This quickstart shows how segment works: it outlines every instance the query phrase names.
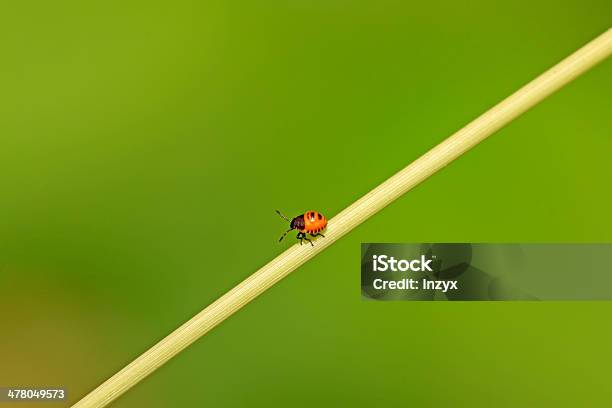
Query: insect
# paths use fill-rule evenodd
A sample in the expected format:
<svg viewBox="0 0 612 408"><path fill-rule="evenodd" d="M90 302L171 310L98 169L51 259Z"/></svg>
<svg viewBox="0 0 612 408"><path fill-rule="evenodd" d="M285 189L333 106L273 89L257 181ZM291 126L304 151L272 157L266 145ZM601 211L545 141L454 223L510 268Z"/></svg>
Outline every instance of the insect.
<svg viewBox="0 0 612 408"><path fill-rule="evenodd" d="M309 241L311 245L314 246L313 242L306 235L310 234L313 238L317 236L325 236L320 233L327 225L327 220L321 213L314 211L309 211L296 217L291 220L280 212L279 210L276 210L277 214L285 220L290 223L290 229L283 234L278 242L282 241L286 234L295 229L298 230L297 239L299 239L301 245L303 240Z"/></svg>

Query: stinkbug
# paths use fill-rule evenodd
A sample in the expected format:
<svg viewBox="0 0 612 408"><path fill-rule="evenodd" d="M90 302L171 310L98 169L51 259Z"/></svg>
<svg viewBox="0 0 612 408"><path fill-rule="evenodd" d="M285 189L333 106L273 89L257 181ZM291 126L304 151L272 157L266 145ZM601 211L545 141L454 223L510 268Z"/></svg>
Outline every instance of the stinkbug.
<svg viewBox="0 0 612 408"><path fill-rule="evenodd" d="M280 243L287 234L293 230L298 230L297 239L299 239L301 245L303 240L309 241L311 245L314 246L313 242L307 238L307 234L311 234L311 237L324 236L321 232L327 226L327 221L324 215L312 210L298 216L290 220L289 218L284 215L278 210L276 210L277 214L285 220L290 223L290 229L283 234L279 240Z"/></svg>

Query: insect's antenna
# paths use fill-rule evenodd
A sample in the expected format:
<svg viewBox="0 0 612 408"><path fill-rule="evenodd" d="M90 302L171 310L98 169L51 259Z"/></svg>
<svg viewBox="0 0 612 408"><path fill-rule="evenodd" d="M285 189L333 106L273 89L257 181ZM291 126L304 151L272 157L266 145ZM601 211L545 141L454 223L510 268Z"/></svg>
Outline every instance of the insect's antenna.
<svg viewBox="0 0 612 408"><path fill-rule="evenodd" d="M292 221L287 217L284 215L277 209L276 212L278 215L288 222Z"/></svg>
<svg viewBox="0 0 612 408"><path fill-rule="evenodd" d="M293 230L291 229L290 229L284 233L279 240L280 243L287 234L288 233Z"/></svg>

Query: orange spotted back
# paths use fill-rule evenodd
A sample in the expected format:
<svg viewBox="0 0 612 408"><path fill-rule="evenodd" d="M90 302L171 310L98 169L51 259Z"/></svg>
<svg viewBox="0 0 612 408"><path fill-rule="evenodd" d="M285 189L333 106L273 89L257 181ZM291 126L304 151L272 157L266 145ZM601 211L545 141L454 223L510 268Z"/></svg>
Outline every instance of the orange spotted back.
<svg viewBox="0 0 612 408"><path fill-rule="evenodd" d="M306 212L303 216L304 218L304 228L300 232L312 234L316 234L322 231L327 225L327 221L323 214L311 210Z"/></svg>

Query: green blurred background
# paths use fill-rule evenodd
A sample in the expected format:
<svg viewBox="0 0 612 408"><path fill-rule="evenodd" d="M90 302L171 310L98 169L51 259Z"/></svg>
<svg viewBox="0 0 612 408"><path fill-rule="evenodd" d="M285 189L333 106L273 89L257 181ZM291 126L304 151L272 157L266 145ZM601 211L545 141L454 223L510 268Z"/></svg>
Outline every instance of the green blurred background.
<svg viewBox="0 0 612 408"><path fill-rule="evenodd" d="M611 25L611 1L406 2L381 0L365 2L292 0L259 2L59 1L4 2L0 21L0 386L54 385L68 387L72 403L294 242L276 242L287 225L273 213L277 207L292 216L314 208L330 217L466 123ZM612 242L612 127L611 112L612 66L610 60L583 76L364 224L269 291L118 400L114 407L238 406L604 406L610 403L609 373L612 362L612 302L489 303L363 302L360 298L360 242Z"/></svg>

